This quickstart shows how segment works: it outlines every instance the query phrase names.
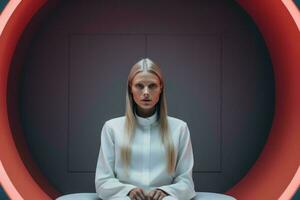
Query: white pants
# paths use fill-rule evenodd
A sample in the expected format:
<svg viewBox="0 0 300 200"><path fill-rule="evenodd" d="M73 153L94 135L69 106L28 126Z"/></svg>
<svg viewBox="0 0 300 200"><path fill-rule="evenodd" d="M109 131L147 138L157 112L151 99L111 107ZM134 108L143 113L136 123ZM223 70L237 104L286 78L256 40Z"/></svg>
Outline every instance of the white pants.
<svg viewBox="0 0 300 200"><path fill-rule="evenodd" d="M197 196L192 199L193 200L236 200L235 198L227 195L215 193L207 192L196 192ZM55 200L101 200L97 195L96 193L78 193L76 194L63 195ZM169 196L167 196L162 199L164 200L179 200L175 197ZM130 199L127 195L127 197L115 198L109 200L130 200Z"/></svg>

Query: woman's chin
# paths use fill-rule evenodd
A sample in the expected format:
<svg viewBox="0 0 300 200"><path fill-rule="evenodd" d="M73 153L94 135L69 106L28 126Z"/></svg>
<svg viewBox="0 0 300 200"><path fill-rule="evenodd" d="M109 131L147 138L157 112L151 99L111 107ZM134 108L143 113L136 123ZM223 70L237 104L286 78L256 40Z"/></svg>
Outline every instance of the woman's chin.
<svg viewBox="0 0 300 200"><path fill-rule="evenodd" d="M149 104L142 104L144 105L139 105L141 109L148 110L152 109L153 107L153 105Z"/></svg>
<svg viewBox="0 0 300 200"><path fill-rule="evenodd" d="M141 108L147 110L153 109L151 108L154 106L148 105L144 106L146 105L142 106Z"/></svg>

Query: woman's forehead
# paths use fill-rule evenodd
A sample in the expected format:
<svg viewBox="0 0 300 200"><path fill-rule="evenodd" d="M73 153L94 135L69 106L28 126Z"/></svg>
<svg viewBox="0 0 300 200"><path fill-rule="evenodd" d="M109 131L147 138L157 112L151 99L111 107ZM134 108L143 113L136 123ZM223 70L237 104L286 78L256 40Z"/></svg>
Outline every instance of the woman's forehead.
<svg viewBox="0 0 300 200"><path fill-rule="evenodd" d="M159 83L159 78L154 74L150 72L144 71L142 72L140 72L136 74L133 80L133 82L155 82Z"/></svg>

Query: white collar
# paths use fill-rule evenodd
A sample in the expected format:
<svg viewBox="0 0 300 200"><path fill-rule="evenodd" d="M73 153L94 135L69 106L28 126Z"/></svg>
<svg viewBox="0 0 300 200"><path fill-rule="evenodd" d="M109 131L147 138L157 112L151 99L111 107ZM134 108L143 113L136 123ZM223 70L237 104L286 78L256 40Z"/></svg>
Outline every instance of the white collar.
<svg viewBox="0 0 300 200"><path fill-rule="evenodd" d="M139 125L144 126L150 126L155 123L157 123L158 115L157 110L155 110L154 114L150 115L152 116L147 117L143 117L139 116L135 111L136 120Z"/></svg>

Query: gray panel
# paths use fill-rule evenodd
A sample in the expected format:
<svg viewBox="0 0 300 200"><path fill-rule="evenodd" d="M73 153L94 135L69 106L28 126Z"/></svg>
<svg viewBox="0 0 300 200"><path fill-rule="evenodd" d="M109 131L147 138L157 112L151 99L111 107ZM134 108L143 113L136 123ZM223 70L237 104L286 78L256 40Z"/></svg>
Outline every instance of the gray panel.
<svg viewBox="0 0 300 200"><path fill-rule="evenodd" d="M221 40L219 35L165 35L153 36L151 35L147 37L148 57L159 62L165 76L166 84L166 91L169 110L169 115L177 117L186 121L190 129L195 160L194 169L195 172L203 172L212 171L217 172L222 170L221 165L220 112L221 97L220 88L221 45Z"/></svg>
<svg viewBox="0 0 300 200"><path fill-rule="evenodd" d="M145 37L137 35L72 35L70 39L70 60L69 107L69 160L68 170L73 172L78 171L94 172L100 143L100 132L105 121L111 118L124 115L125 111L125 100L127 77L132 64L144 56L145 42Z"/></svg>

